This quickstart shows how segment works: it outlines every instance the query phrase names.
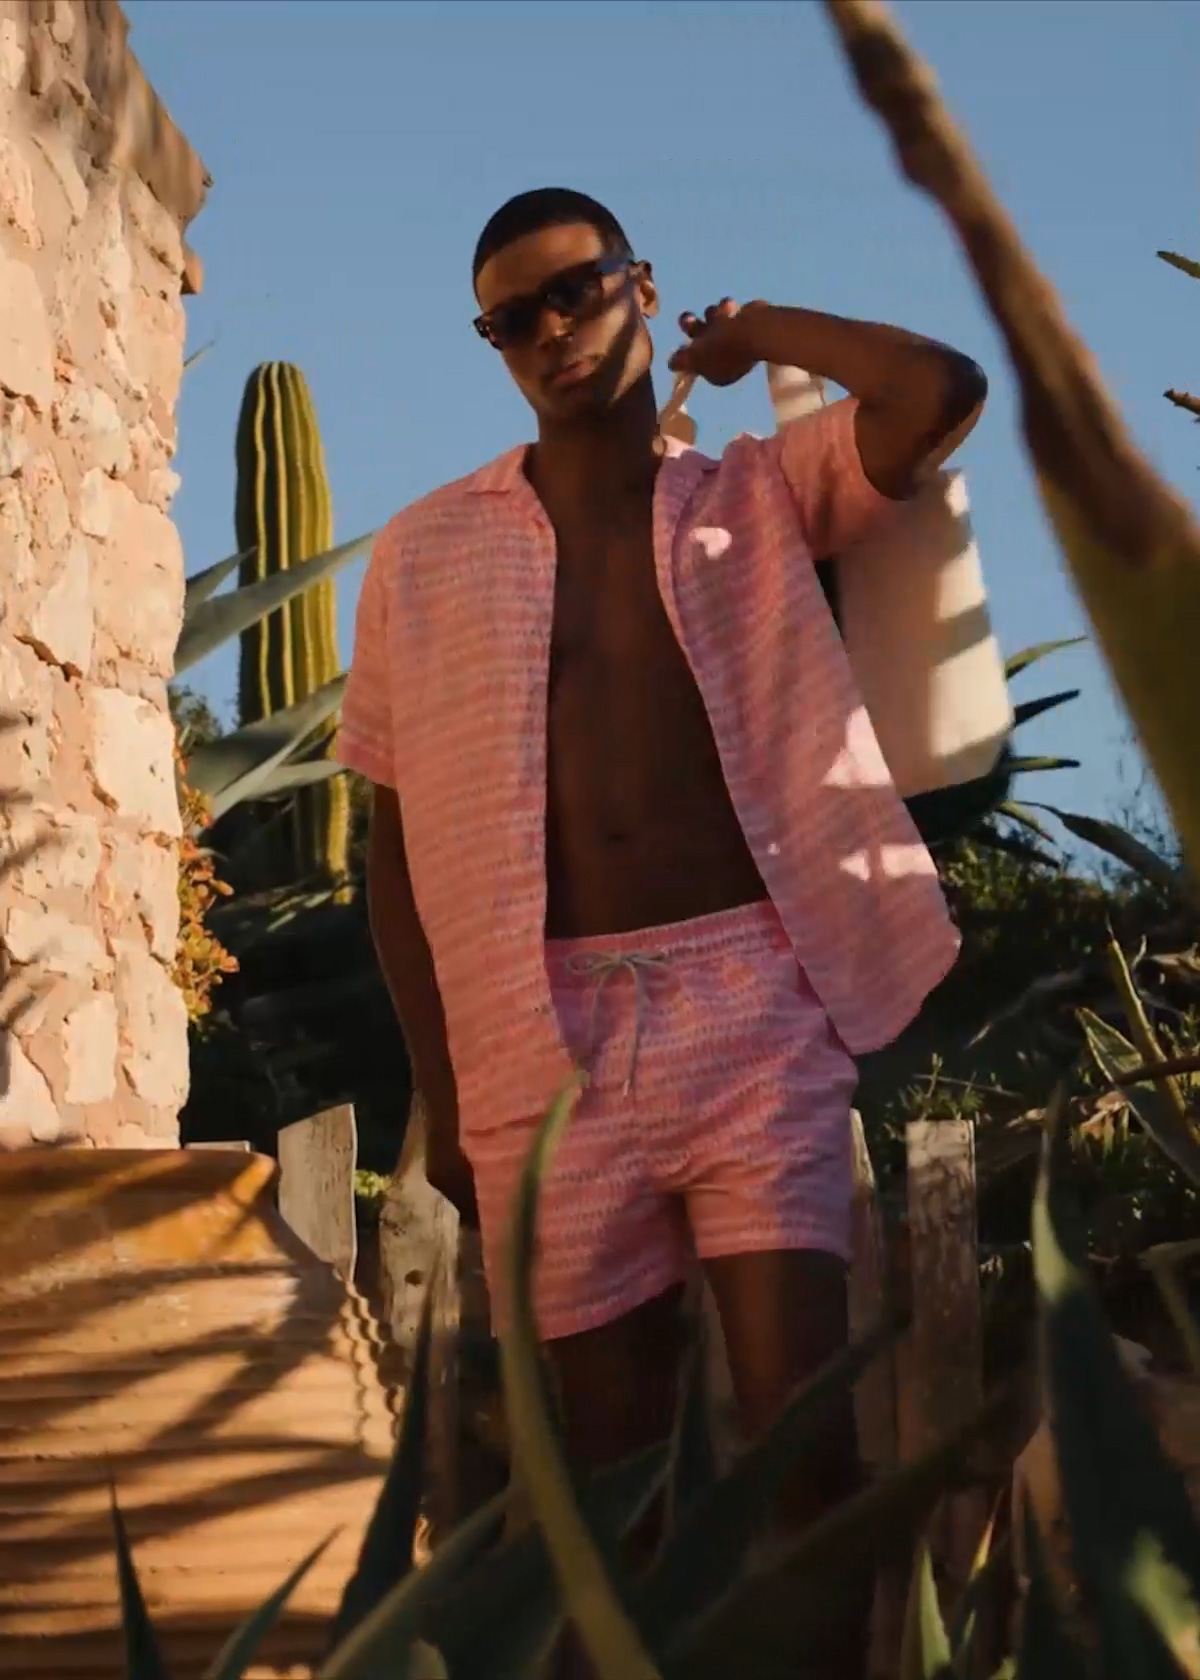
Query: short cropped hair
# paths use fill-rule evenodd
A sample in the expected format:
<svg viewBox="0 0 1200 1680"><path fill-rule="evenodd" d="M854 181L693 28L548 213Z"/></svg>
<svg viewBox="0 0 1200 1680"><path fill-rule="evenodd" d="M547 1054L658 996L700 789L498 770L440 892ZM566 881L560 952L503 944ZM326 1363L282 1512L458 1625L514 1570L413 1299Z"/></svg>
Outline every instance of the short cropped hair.
<svg viewBox="0 0 1200 1680"><path fill-rule="evenodd" d="M472 277L475 283L485 263L499 251L517 239L550 227L579 223L590 225L600 234L605 250L615 254L632 256L632 247L621 225L611 211L587 194L566 188L546 187L524 192L511 198L492 215L479 237L473 258Z"/></svg>

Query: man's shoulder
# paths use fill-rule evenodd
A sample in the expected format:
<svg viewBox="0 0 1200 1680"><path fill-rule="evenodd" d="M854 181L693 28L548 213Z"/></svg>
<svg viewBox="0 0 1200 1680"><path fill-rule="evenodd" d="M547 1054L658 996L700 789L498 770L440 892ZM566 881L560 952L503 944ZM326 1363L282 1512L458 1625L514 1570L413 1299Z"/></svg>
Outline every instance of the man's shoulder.
<svg viewBox="0 0 1200 1680"><path fill-rule="evenodd" d="M378 550L389 556L419 557L422 553L450 542L457 544L475 526L495 517L496 507L495 492L503 488L519 468L521 451L515 448L455 480L432 490L400 510L383 528L377 542Z"/></svg>

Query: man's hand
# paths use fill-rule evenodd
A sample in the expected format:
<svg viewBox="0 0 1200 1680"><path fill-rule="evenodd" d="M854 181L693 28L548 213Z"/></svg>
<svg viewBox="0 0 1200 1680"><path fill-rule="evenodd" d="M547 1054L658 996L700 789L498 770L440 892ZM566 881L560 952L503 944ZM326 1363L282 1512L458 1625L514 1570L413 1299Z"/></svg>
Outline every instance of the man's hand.
<svg viewBox="0 0 1200 1680"><path fill-rule="evenodd" d="M427 1107L424 1146L425 1174L429 1184L454 1206L466 1226L473 1229L478 1226L474 1180L470 1164L459 1146L457 1114L431 1112Z"/></svg>
<svg viewBox="0 0 1200 1680"><path fill-rule="evenodd" d="M743 310L731 299L727 298L706 310L703 320L688 311L679 318L680 327L690 341L671 356L668 365L673 373L690 373L717 387L731 386L747 375L762 359L748 344L744 326L745 314L762 305L748 304Z"/></svg>

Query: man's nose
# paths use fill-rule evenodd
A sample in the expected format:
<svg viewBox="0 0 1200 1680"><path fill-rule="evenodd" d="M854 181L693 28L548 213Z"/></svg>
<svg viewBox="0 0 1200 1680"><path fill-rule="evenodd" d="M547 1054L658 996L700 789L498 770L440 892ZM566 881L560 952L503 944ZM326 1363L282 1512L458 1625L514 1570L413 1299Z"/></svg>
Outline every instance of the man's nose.
<svg viewBox="0 0 1200 1680"><path fill-rule="evenodd" d="M547 347L562 342L571 336L575 323L571 317L547 305L540 314L537 331L537 343L539 348Z"/></svg>

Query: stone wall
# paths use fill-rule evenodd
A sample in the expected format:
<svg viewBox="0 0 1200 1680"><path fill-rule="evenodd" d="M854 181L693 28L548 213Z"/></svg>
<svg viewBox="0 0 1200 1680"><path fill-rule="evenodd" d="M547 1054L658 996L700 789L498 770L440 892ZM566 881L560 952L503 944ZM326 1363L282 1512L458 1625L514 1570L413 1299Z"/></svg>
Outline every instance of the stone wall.
<svg viewBox="0 0 1200 1680"><path fill-rule="evenodd" d="M181 291L197 289L197 266L182 237L208 186L202 167L155 97L126 45L127 22L113 0L0 0L0 963L0 1149L51 1143L154 1145L174 1142L187 1083L186 1013L171 978L178 922L176 854L180 827L166 691L182 609L184 558L168 509L178 481L171 467L185 330Z"/></svg>

